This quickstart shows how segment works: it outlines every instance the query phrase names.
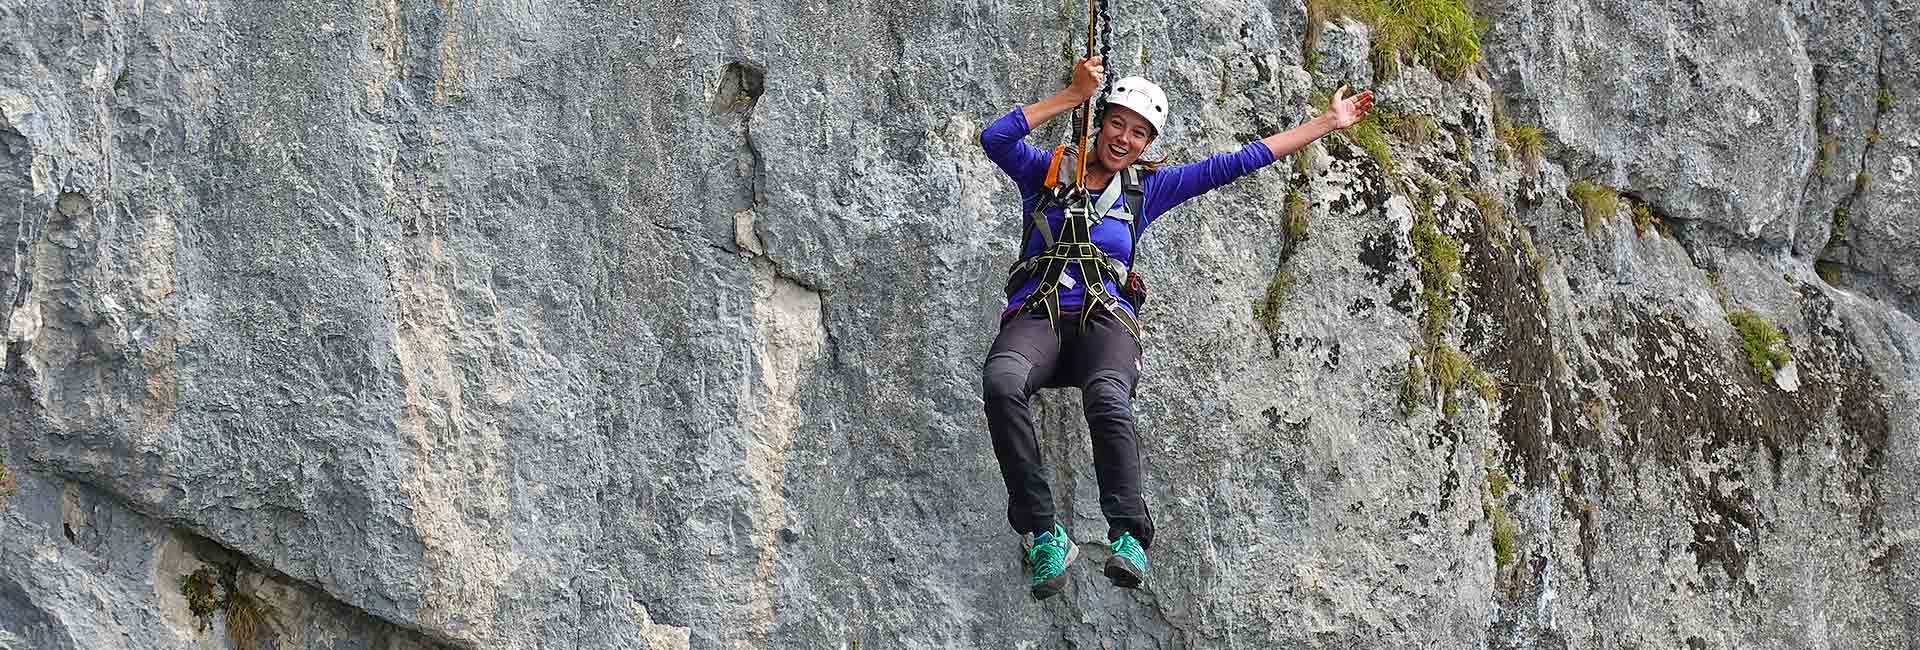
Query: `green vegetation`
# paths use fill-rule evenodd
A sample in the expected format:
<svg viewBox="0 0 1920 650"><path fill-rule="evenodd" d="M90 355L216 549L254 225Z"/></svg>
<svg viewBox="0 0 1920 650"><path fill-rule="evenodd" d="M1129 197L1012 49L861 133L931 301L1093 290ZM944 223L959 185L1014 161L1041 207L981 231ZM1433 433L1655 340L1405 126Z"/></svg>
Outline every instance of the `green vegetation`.
<svg viewBox="0 0 1920 650"><path fill-rule="evenodd" d="M226 603L226 629L228 637L235 647L245 649L262 647L262 641L272 638L271 623L274 613L273 608L263 600L243 592L232 592Z"/></svg>
<svg viewBox="0 0 1920 650"><path fill-rule="evenodd" d="M1863 170L1856 175L1854 190L1855 194L1861 194L1865 193L1874 178L1871 173Z"/></svg>
<svg viewBox="0 0 1920 650"><path fill-rule="evenodd" d="M1642 202L1638 202L1633 205L1632 215L1636 236L1644 237L1647 231L1662 224L1662 220L1655 214L1649 204Z"/></svg>
<svg viewBox="0 0 1920 650"><path fill-rule="evenodd" d="M1614 217L1620 200L1617 191L1590 179L1581 179L1570 185L1567 190L1567 194L1580 208L1584 217L1585 229L1590 236L1596 233L1606 221Z"/></svg>
<svg viewBox="0 0 1920 650"><path fill-rule="evenodd" d="M1214 99L1217 106L1224 105L1231 93L1229 71L1227 66L1223 61L1220 71L1219 79L1220 85L1219 90Z"/></svg>
<svg viewBox="0 0 1920 650"><path fill-rule="evenodd" d="M0 506L4 506L5 502L13 495L17 487L17 477L12 473L8 469L4 462L0 462Z"/></svg>
<svg viewBox="0 0 1920 650"><path fill-rule="evenodd" d="M1431 385L1446 417L1459 413L1460 405L1454 394L1456 389L1470 384L1487 400L1497 400L1500 394L1498 383L1491 375L1474 367L1465 353L1445 341L1445 331L1453 316L1453 300L1459 289L1456 277L1462 270L1462 244L1440 230L1434 206L1440 196L1448 196L1449 203L1472 201L1478 205L1483 221L1501 237L1506 237L1504 209L1495 197L1485 192L1467 190L1456 177L1445 180L1422 175L1408 189L1417 215L1409 236L1414 249L1414 262L1419 271L1422 299L1426 308L1423 324L1423 341L1411 350L1406 384L1402 390L1401 401L1407 412L1412 414L1424 394L1420 386Z"/></svg>
<svg viewBox="0 0 1920 650"><path fill-rule="evenodd" d="M1547 260L1537 249L1528 230L1522 228L1517 229L1518 239L1538 283L1537 298L1543 308L1551 305L1551 295L1547 275Z"/></svg>
<svg viewBox="0 0 1920 650"><path fill-rule="evenodd" d="M1756 372L1769 381L1773 380L1776 368L1783 367L1792 360L1786 348L1785 337L1779 329L1751 310L1743 310L1728 314L1728 319L1740 334L1742 347L1750 363Z"/></svg>
<svg viewBox="0 0 1920 650"><path fill-rule="evenodd" d="M1844 206L1839 206L1832 211L1832 228L1828 245L1836 245L1846 239L1850 222L1850 210Z"/></svg>
<svg viewBox="0 0 1920 650"><path fill-rule="evenodd" d="M1496 401L1501 397L1500 383L1489 373L1476 367L1471 370L1469 380L1482 398L1488 402Z"/></svg>
<svg viewBox="0 0 1920 650"><path fill-rule="evenodd" d="M1816 152L1816 159L1814 165L1814 170L1817 176L1824 178L1830 176L1832 165L1832 161L1836 157L1839 144L1837 137L1830 134L1822 133L1819 137L1820 144Z"/></svg>
<svg viewBox="0 0 1920 650"><path fill-rule="evenodd" d="M1294 282L1293 274L1281 270L1272 276L1267 286L1264 299L1254 304L1254 317L1270 336L1278 334L1282 309Z"/></svg>
<svg viewBox="0 0 1920 650"><path fill-rule="evenodd" d="M189 611L197 618L201 619L203 630L210 617L222 607L222 600L219 595L218 579L215 571L210 567L203 567L179 579L179 591L187 600Z"/></svg>
<svg viewBox="0 0 1920 650"><path fill-rule="evenodd" d="M1382 114L1382 124L1413 146L1424 146L1434 138L1437 128L1432 118L1420 113L1406 113L1402 114Z"/></svg>
<svg viewBox="0 0 1920 650"><path fill-rule="evenodd" d="M261 648L272 638L271 625L276 611L271 605L258 597L239 590L234 567L228 566L221 569L202 567L180 578L178 584L180 592L187 600L189 612L199 620L200 629L204 630L215 614L225 611L225 626L228 639L238 648Z"/></svg>
<svg viewBox="0 0 1920 650"><path fill-rule="evenodd" d="M1458 186L1444 187L1434 179L1423 179L1422 186L1426 195L1415 199L1418 214L1410 236L1415 250L1415 262L1420 270L1422 297L1426 307L1424 326L1424 344L1416 350L1417 359L1410 362L1408 382L1416 382L1423 379L1418 371L1424 361L1425 375L1431 378L1442 404L1442 413L1449 417L1456 414L1460 408L1453 392L1465 383L1471 383L1485 399L1494 400L1499 398L1499 386L1491 375L1473 367L1471 360L1459 349L1443 341L1443 334L1453 314L1453 298L1458 289L1454 278L1461 270L1461 246L1458 240L1441 232L1437 226L1430 199L1444 191L1456 199L1483 202L1482 217L1501 221L1503 212L1489 194L1462 190ZM1411 385L1403 391L1403 403L1410 404L1417 400L1418 390Z"/></svg>
<svg viewBox="0 0 1920 650"><path fill-rule="evenodd" d="M1464 163L1470 163L1471 159L1470 142L1468 137L1463 134L1460 134L1455 137L1457 159Z"/></svg>
<svg viewBox="0 0 1920 650"><path fill-rule="evenodd" d="M1828 285L1837 286L1841 283L1843 267L1839 263L1826 260L1815 260L1814 267L1817 273Z"/></svg>
<svg viewBox="0 0 1920 650"><path fill-rule="evenodd" d="M1460 269L1460 247L1457 240L1440 232L1430 217L1417 220L1412 232L1416 261L1421 271L1423 298L1427 306L1426 333L1429 340L1437 340L1451 318L1454 287L1453 275Z"/></svg>
<svg viewBox="0 0 1920 650"><path fill-rule="evenodd" d="M1494 498L1498 499L1503 497L1510 483L1510 478L1501 468L1495 467L1490 467L1487 471L1487 479L1489 491Z"/></svg>
<svg viewBox="0 0 1920 650"><path fill-rule="evenodd" d="M1433 347L1430 356L1433 376L1442 394L1450 393L1472 371L1471 362L1464 353L1450 345L1441 344Z"/></svg>
<svg viewBox="0 0 1920 650"><path fill-rule="evenodd" d="M1340 132L1352 144L1358 146L1372 156L1383 171L1390 175L1397 169L1385 137L1393 124L1403 118L1377 106L1369 114L1357 123ZM1331 95L1329 91L1321 90L1314 93L1311 99L1313 105L1323 112L1331 106Z"/></svg>
<svg viewBox="0 0 1920 650"><path fill-rule="evenodd" d="M1489 234L1489 239L1495 246L1504 250L1509 243L1509 234L1505 214L1505 206L1491 193L1479 190L1465 192L1465 197L1470 200L1478 207L1483 223Z"/></svg>
<svg viewBox="0 0 1920 650"><path fill-rule="evenodd" d="M1491 546L1493 550L1497 570L1502 569L1513 561L1518 527L1501 503L1496 500L1489 500L1484 505L1483 509L1491 525Z"/></svg>
<svg viewBox="0 0 1920 650"><path fill-rule="evenodd" d="M1306 4L1311 29L1336 16L1349 16L1368 24L1372 29L1372 50L1370 56L1376 76L1382 81L1396 76L1403 60L1430 67L1443 77L1459 79L1480 56L1480 44L1475 21L1467 0L1308 0ZM1310 35L1309 46L1318 39Z"/></svg>
<svg viewBox="0 0 1920 650"><path fill-rule="evenodd" d="M1879 88L1876 97L1876 105L1878 113L1886 113L1894 106L1895 98L1888 86L1883 83Z"/></svg>
<svg viewBox="0 0 1920 650"><path fill-rule="evenodd" d="M1345 130L1349 138L1374 158L1379 164L1383 171L1390 175L1395 171L1396 167L1386 140L1383 124L1387 119L1385 111L1375 110L1359 122Z"/></svg>
<svg viewBox="0 0 1920 650"><path fill-rule="evenodd" d="M1285 230L1288 241L1297 242L1306 240L1308 236L1309 210L1304 194L1298 186L1289 187L1285 200Z"/></svg>
<svg viewBox="0 0 1920 650"><path fill-rule="evenodd" d="M1415 179L1414 184L1428 198L1435 198L1451 195L1451 190L1442 180L1434 176L1423 176ZM1421 202L1418 206L1422 213L1421 218L1432 219L1433 203ZM1411 185L1408 191L1412 191Z"/></svg>
<svg viewBox="0 0 1920 650"><path fill-rule="evenodd" d="M1538 127L1521 125L1517 126L1506 120L1505 116L1500 116L1495 123L1496 137L1525 163L1536 163L1542 158L1544 147L1544 131ZM1503 155L1502 163L1506 162Z"/></svg>

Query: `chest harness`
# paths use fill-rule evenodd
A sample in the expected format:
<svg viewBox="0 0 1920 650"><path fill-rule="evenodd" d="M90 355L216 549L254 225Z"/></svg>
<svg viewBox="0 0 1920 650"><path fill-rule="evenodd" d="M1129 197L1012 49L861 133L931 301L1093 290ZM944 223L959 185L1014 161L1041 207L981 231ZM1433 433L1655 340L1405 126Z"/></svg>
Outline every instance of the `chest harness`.
<svg viewBox="0 0 1920 650"><path fill-rule="evenodd" d="M1020 259L1011 267L1006 292L1009 298L1035 276L1041 279L1026 299L1022 308L1042 311L1056 324L1061 316L1061 291L1084 284L1081 326L1097 311L1108 311L1137 338L1141 333L1137 320L1119 305L1122 298L1138 311L1147 298L1144 284L1128 264L1106 253L1091 239L1092 228L1105 218L1122 219L1128 223L1130 240L1136 261L1144 213L1140 171L1133 166L1116 175L1097 198L1064 182L1067 152L1065 145L1057 149L1049 176L1048 189L1023 225L1022 250L1038 231L1044 244L1037 254ZM1058 233L1049 225L1046 212L1057 205L1064 209ZM1106 287L1109 280L1120 290L1117 296ZM1079 281L1074 278L1071 271L1078 271Z"/></svg>

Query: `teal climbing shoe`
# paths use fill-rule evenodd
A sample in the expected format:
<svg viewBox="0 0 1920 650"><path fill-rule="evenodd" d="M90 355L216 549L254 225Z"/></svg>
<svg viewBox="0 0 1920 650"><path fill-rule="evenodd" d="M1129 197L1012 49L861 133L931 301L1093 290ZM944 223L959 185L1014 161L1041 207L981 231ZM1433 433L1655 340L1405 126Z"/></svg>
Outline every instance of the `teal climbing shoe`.
<svg viewBox="0 0 1920 650"><path fill-rule="evenodd" d="M1035 600L1043 600L1060 592L1067 583L1066 569L1078 558L1077 545L1070 539L1062 526L1056 523L1053 530L1036 534L1023 535L1024 565L1030 576L1030 593Z"/></svg>
<svg viewBox="0 0 1920 650"><path fill-rule="evenodd" d="M1105 562L1104 573L1114 585L1124 588L1136 588L1145 580L1148 564L1146 553L1137 540L1128 532L1123 532L1119 538L1110 542L1109 549L1113 555Z"/></svg>

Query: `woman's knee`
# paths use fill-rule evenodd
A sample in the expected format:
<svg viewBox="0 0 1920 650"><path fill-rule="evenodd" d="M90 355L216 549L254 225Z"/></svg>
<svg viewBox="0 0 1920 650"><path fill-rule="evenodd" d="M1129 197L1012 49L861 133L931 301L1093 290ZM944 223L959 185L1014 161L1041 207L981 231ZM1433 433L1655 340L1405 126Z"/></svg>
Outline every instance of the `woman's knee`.
<svg viewBox="0 0 1920 650"><path fill-rule="evenodd" d="M1126 409L1130 407L1132 388L1130 377L1119 371L1110 370L1096 372L1088 378L1082 387L1082 396L1083 404L1090 413L1096 410Z"/></svg>
<svg viewBox="0 0 1920 650"><path fill-rule="evenodd" d="M990 401L1000 399L1023 398L1027 395L1026 384L1033 367L1025 357L1017 353L1002 351L989 357L983 367L983 397Z"/></svg>

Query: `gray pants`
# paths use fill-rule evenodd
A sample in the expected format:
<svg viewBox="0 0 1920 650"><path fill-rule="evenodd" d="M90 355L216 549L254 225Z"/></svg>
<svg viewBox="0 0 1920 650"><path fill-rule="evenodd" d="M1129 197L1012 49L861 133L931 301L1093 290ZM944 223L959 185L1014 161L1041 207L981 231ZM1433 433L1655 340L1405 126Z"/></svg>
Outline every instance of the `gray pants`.
<svg viewBox="0 0 1920 650"><path fill-rule="evenodd" d="M1053 498L1046 477L1030 409L1030 397L1042 387L1078 387L1081 391L1086 420L1090 431L1102 512L1109 524L1109 540L1130 531L1143 547L1151 547L1153 528L1141 491L1141 466L1136 429L1130 403L1139 374L1140 345L1113 314L1096 311L1083 330L1077 314L1064 314L1057 323L1057 334L1044 315L1028 311L1011 315L1002 325L982 369L985 410L995 451L1008 492L1008 521L1017 533L1036 533L1051 530L1056 521Z"/></svg>

